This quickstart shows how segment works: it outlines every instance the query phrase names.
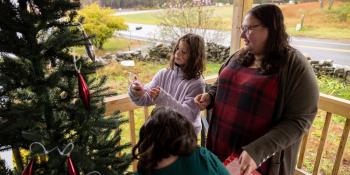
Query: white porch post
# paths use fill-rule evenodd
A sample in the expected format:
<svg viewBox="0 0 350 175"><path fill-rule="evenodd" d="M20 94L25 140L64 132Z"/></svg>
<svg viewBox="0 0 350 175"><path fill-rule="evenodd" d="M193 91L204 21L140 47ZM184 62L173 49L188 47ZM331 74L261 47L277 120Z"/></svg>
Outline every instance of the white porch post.
<svg viewBox="0 0 350 175"><path fill-rule="evenodd" d="M6 151L0 152L0 158L4 160L5 162L5 166L10 169L13 170L14 168L12 156L12 150L8 150Z"/></svg>
<svg viewBox="0 0 350 175"><path fill-rule="evenodd" d="M240 32L241 23L242 23L244 15L248 12L248 10L252 8L253 0L232 0L234 1L233 6L232 26L231 33L231 43L230 54L234 53L236 51L241 47Z"/></svg>

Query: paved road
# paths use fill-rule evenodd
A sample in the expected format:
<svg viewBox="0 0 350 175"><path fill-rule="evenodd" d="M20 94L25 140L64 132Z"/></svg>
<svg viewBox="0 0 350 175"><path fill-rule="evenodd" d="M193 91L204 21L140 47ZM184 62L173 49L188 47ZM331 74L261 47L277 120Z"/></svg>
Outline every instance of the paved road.
<svg viewBox="0 0 350 175"><path fill-rule="evenodd" d="M127 15L134 14L149 13L159 12L163 10L159 9L155 10L133 10L127 9L123 9L121 10L116 10L118 11L114 14L112 15L117 16Z"/></svg>
<svg viewBox="0 0 350 175"><path fill-rule="evenodd" d="M346 65L350 66L350 42L333 40L317 39L306 38L296 37L292 37L291 40L292 40L291 44L305 54L316 60L321 60L330 59L334 60L334 64Z"/></svg>
<svg viewBox="0 0 350 175"><path fill-rule="evenodd" d="M323 39L317 39L298 37L291 37L291 45L298 49L303 53L308 56L309 56L314 60L323 60L330 59L334 60L334 64L345 65L350 66L350 41L327 40ZM168 38L161 38L160 33L160 28L156 25L148 25L142 24L126 23L130 26L128 31L119 31L118 34L128 38L137 39L141 40L154 41L168 42L171 40ZM222 37L218 38L216 36L214 33L218 33L218 31L213 30L209 30L207 33L206 41L214 41L218 43L226 46L230 46L230 32L220 32ZM136 27L138 27L140 26L143 28L140 30L136 30Z"/></svg>

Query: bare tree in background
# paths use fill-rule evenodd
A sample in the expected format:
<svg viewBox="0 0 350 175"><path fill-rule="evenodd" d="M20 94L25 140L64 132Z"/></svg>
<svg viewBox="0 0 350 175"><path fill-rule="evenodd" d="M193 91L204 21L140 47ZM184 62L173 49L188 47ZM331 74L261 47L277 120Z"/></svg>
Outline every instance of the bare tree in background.
<svg viewBox="0 0 350 175"><path fill-rule="evenodd" d="M158 17L160 20L161 35L163 38L163 40L172 41L176 40L183 35L187 33L195 33L200 35L204 38L206 42L214 42L221 41L224 36L218 30L223 30L223 24L222 20L214 15L214 9L210 7L199 4L187 3L183 3L185 4L173 6L163 11ZM216 30L209 30L214 29Z"/></svg>
<svg viewBox="0 0 350 175"><path fill-rule="evenodd" d="M323 6L324 1L323 0L319 0L320 4L320 7L322 10Z"/></svg>
<svg viewBox="0 0 350 175"><path fill-rule="evenodd" d="M331 9L333 5L334 0L328 0L328 10L332 10Z"/></svg>
<svg viewBox="0 0 350 175"><path fill-rule="evenodd" d="M331 10L332 6L333 6L334 0L328 0L328 10ZM324 5L324 0L319 0L320 4L320 8L322 9Z"/></svg>

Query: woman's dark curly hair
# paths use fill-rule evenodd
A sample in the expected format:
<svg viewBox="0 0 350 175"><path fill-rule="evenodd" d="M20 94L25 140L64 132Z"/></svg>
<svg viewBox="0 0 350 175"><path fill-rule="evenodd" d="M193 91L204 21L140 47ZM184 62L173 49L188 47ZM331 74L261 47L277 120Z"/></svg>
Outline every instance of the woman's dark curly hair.
<svg viewBox="0 0 350 175"><path fill-rule="evenodd" d="M250 10L247 15L251 15L260 21L263 26L268 29L268 38L264 50L264 56L262 60L260 71L264 74L269 74L277 72L286 64L288 54L288 50L292 47L289 44L289 37L286 31L284 22L284 18L281 10L278 6L271 4L265 4L254 7ZM254 60L254 55L248 51L241 49L238 53L237 58L235 62L248 67L253 64Z"/></svg>
<svg viewBox="0 0 350 175"><path fill-rule="evenodd" d="M169 108L164 107L154 108L149 118L141 128L139 134L139 140L132 150L133 159L138 160L137 170L144 175L152 174L157 165L162 159L167 158L171 155L177 156L181 156L188 155L197 147L196 140L196 136L194 128L192 124L188 120L178 113L173 110Z"/></svg>
<svg viewBox="0 0 350 175"><path fill-rule="evenodd" d="M190 33L188 33L180 38L177 42L172 53L170 63L170 68L174 70L175 64L175 59L174 61L175 54L178 49L180 41L186 42L189 47L189 54L190 52L189 58L186 64L183 66L181 68L184 73L184 78L187 80L193 79L198 79L203 74L205 67L204 65L206 60L205 47L204 39L200 36L196 34Z"/></svg>

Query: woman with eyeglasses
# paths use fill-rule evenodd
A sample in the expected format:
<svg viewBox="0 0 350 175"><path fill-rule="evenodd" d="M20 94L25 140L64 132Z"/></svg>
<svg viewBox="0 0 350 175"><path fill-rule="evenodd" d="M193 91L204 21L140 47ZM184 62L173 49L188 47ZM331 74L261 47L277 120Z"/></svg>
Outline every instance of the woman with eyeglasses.
<svg viewBox="0 0 350 175"><path fill-rule="evenodd" d="M207 140L207 148L219 157L222 161L232 154L239 155L241 173L247 175L256 170L263 174L277 174L290 175L294 174L298 149L302 136L310 127L316 114L319 92L315 75L306 58L297 50L290 46L284 23L283 14L278 6L270 4L253 7L245 17L241 29L241 37L245 46L232 55L221 67L217 81L208 91L195 97L195 101L201 109L213 109Z"/></svg>

